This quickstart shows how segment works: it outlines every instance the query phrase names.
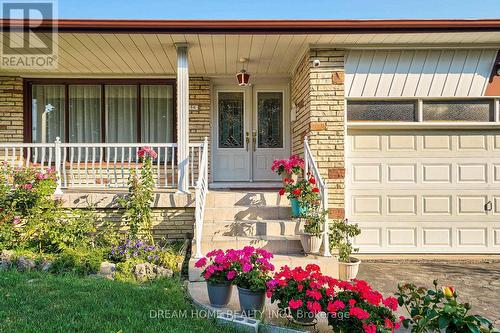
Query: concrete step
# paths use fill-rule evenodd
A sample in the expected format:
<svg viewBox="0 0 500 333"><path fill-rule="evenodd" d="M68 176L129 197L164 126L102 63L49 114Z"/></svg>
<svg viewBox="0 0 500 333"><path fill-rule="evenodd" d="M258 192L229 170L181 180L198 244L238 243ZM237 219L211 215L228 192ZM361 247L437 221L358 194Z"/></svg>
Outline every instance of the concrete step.
<svg viewBox="0 0 500 333"><path fill-rule="evenodd" d="M266 207L268 206L289 207L291 202L284 196L280 196L277 190L261 190L257 189L255 190L210 190L207 195L206 204L206 208L219 208L242 207Z"/></svg>
<svg viewBox="0 0 500 333"><path fill-rule="evenodd" d="M216 235L211 237L204 237L201 243L202 253L204 254L214 249L240 249L246 246L252 246L258 248L262 248L274 254L299 254L303 252L299 236L270 236L266 235L254 236L226 236ZM192 253L195 253L195 243L193 240Z"/></svg>
<svg viewBox="0 0 500 333"><path fill-rule="evenodd" d="M216 221L210 222L206 221L203 226L203 236L213 236L217 235L224 236L266 236L264 235L273 236L293 236L299 234L303 229L303 222L297 219L289 220L276 220L246 220L224 221Z"/></svg>
<svg viewBox="0 0 500 333"><path fill-rule="evenodd" d="M234 207L212 208L206 208L205 210L204 221L210 222L221 221L250 220L266 220L287 219L291 218L291 207L271 206L256 207L232 206Z"/></svg>
<svg viewBox="0 0 500 333"><path fill-rule="evenodd" d="M338 261L336 257L324 257L317 255L307 255L295 254L283 255L277 254L271 261L275 267L275 272L279 271L280 267L286 265L292 268L300 266L304 267L308 264L315 264L319 266L323 274L330 276L334 278L338 278ZM189 262L189 281L202 281L201 272L202 270L194 267L194 263L199 259L191 258Z"/></svg>

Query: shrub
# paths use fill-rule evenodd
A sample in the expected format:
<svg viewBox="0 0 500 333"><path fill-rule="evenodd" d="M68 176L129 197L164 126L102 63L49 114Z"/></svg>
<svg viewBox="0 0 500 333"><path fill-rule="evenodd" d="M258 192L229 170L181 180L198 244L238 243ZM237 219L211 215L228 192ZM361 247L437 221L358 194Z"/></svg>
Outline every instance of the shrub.
<svg viewBox="0 0 500 333"><path fill-rule="evenodd" d="M59 253L54 261L50 271L55 274L72 273L83 276L83 275L94 274L98 272L100 267L101 262L105 260L107 252L105 249L84 249L79 248L75 249L65 249L63 252Z"/></svg>
<svg viewBox="0 0 500 333"><path fill-rule="evenodd" d="M458 294L453 287L446 287L438 288L438 283L435 279L433 289L427 289L423 287L417 287L413 284L409 284L399 285L396 295L400 306L404 306L410 317L402 321L403 325L406 329L411 325L411 333L424 332L440 332L444 329L448 332L461 332L465 333L488 332L500 332L500 330L493 328L493 324L487 319L479 315L473 315L469 314L470 306L468 303L461 303L457 300Z"/></svg>
<svg viewBox="0 0 500 333"><path fill-rule="evenodd" d="M353 248L350 238L354 237L362 233L357 224L349 223L347 219L344 220L337 220L333 221L330 225L330 236L329 240L331 249L337 248L339 252L339 261L344 262L350 262L350 257L352 252L356 252L359 250L357 248Z"/></svg>
<svg viewBox="0 0 500 333"><path fill-rule="evenodd" d="M143 233L150 243L154 243L151 231L152 227L152 214L151 205L153 201L153 195L154 183L152 167L152 159L157 158L157 154L151 147L143 147L137 153L143 164L140 170L140 178L137 174L135 169L131 168L128 183L128 198L119 200L119 203L125 210L123 217L125 224L129 226L130 230L130 237L134 239L138 238L139 233Z"/></svg>

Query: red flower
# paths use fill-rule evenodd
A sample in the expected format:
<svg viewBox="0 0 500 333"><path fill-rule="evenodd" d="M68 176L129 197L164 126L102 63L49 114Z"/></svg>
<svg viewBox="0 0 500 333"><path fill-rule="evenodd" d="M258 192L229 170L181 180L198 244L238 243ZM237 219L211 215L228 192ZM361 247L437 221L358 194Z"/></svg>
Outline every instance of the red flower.
<svg viewBox="0 0 500 333"><path fill-rule="evenodd" d="M282 196L286 193L286 190L283 188L279 190L279 195Z"/></svg>
<svg viewBox="0 0 500 333"><path fill-rule="evenodd" d="M303 305L303 303L301 299L296 300L291 299L288 304L291 309L296 310L299 308Z"/></svg>
<svg viewBox="0 0 500 333"><path fill-rule="evenodd" d="M322 294L319 291L315 290L307 290L306 292L306 296L310 297L316 300L320 300L322 298Z"/></svg>
<svg viewBox="0 0 500 333"><path fill-rule="evenodd" d="M294 189L292 192L294 195L300 195L301 191L301 189L299 188Z"/></svg>
<svg viewBox="0 0 500 333"><path fill-rule="evenodd" d="M356 307L352 307L349 312L350 315L357 318L357 319L362 320L368 319L370 316L370 314L366 311L360 308Z"/></svg>
<svg viewBox="0 0 500 333"><path fill-rule="evenodd" d="M316 181L314 177L310 177L312 178L309 178L309 183L312 184L316 184Z"/></svg>
<svg viewBox="0 0 500 333"><path fill-rule="evenodd" d="M203 267L205 266L207 261L206 258L202 258L200 259L196 262L194 266L197 268Z"/></svg>
<svg viewBox="0 0 500 333"><path fill-rule="evenodd" d="M319 192L319 189L316 187L312 189L312 192L317 193Z"/></svg>
<svg viewBox="0 0 500 333"><path fill-rule="evenodd" d="M318 301L311 302L313 301L308 301L307 303L307 307L310 312L315 313L319 313L322 309L320 303L316 302Z"/></svg>
<svg viewBox="0 0 500 333"><path fill-rule="evenodd" d="M352 299L351 299L347 302L349 302L349 306L352 307L356 304L356 300Z"/></svg>
<svg viewBox="0 0 500 333"><path fill-rule="evenodd" d="M370 324L363 323L363 329L365 333L376 333L377 329L375 324L373 323L368 323Z"/></svg>
<svg viewBox="0 0 500 333"><path fill-rule="evenodd" d="M382 299L382 303L387 307L393 311L396 311L398 307L398 302L396 298L394 297L389 297L383 300Z"/></svg>
<svg viewBox="0 0 500 333"><path fill-rule="evenodd" d="M154 159L155 157L156 159L158 155L157 154L151 147L142 147L137 153L138 157L142 158L147 155Z"/></svg>
<svg viewBox="0 0 500 333"><path fill-rule="evenodd" d="M304 287L303 285L298 285L297 288L299 291L299 292L303 292L302 291Z"/></svg>

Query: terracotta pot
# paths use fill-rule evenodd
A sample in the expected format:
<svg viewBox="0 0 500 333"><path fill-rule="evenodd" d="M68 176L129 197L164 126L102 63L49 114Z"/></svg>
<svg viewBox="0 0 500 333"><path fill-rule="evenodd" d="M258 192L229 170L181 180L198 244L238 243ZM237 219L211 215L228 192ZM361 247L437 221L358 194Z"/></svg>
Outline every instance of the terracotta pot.
<svg viewBox="0 0 500 333"><path fill-rule="evenodd" d="M212 307L221 308L226 306L229 302L231 298L232 290L232 285L228 283L226 284L222 284L208 283L207 281L207 287L210 304Z"/></svg>
<svg viewBox="0 0 500 333"><path fill-rule="evenodd" d="M307 233L303 233L300 235L300 239L304 252L307 254L315 254L319 253L320 248L322 244L322 237Z"/></svg>
<svg viewBox="0 0 500 333"><path fill-rule="evenodd" d="M359 266L361 262L362 261L356 258L352 257L349 259L352 261L348 263L344 262L338 262L339 272L339 276L340 280L350 280L356 278L357 274L358 274Z"/></svg>

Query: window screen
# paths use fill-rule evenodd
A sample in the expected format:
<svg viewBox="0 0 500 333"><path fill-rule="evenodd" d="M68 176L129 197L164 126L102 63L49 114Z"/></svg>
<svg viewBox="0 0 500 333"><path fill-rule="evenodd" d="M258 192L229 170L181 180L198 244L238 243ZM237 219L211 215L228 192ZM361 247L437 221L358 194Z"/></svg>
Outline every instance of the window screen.
<svg viewBox="0 0 500 333"><path fill-rule="evenodd" d="M348 121L400 121L411 122L416 121L416 101L348 101L347 106L347 113Z"/></svg>

